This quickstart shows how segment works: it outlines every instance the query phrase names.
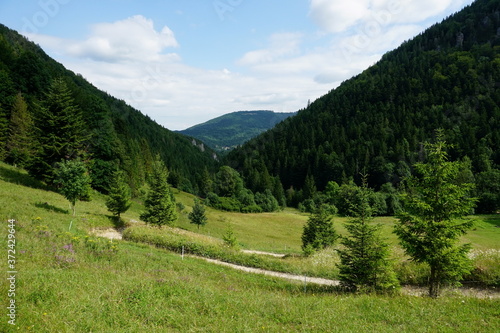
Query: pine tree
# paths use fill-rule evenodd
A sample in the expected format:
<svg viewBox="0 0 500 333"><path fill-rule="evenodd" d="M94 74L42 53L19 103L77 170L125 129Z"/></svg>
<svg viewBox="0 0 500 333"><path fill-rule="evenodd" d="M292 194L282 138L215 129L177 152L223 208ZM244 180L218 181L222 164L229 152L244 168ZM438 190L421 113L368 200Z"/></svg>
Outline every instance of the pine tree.
<svg viewBox="0 0 500 333"><path fill-rule="evenodd" d="M74 217L76 214L75 204L77 200L81 200L88 197L90 192L90 179L84 162L77 160L67 160L56 164L56 167L54 171L55 179L54 183L58 186L62 195L71 203L73 215Z"/></svg>
<svg viewBox="0 0 500 333"><path fill-rule="evenodd" d="M425 147L428 153L427 162L414 164L417 176L410 178L407 183L407 190L403 197L403 209L399 217L399 221L395 227L395 231L406 253L415 261L429 264L429 296L434 298L439 296L441 285L447 283L458 285L462 276L470 271L472 267L467 255L470 248L470 244L458 244L459 237L465 234L472 226L472 221L462 219L465 215L469 214L474 205L475 199L469 197L474 185L469 183L460 183L458 179L462 168L461 163L448 161L445 142L441 130L437 136L437 142L433 144L426 143Z"/></svg>
<svg viewBox="0 0 500 333"><path fill-rule="evenodd" d="M381 239L380 232L381 225L374 225L372 222L372 209L369 203L370 195L365 176L363 185L357 194L356 205L352 207L350 216L354 216L344 225L350 236L342 238L341 244L345 247L339 251L341 263L338 265L340 272L340 280L342 285L347 288L354 291L365 290L389 290L398 286L398 282L388 259L389 253L389 248L387 243Z"/></svg>
<svg viewBox="0 0 500 333"><path fill-rule="evenodd" d="M201 180L201 186L200 191L201 189L201 194L205 199L208 194L208 193L213 192L213 181L209 172L207 168L205 167L203 171L202 177Z"/></svg>
<svg viewBox="0 0 500 333"><path fill-rule="evenodd" d="M23 167L27 165L33 151L33 121L29 111L28 112L28 107L21 93L17 93L12 109L9 130L9 138L7 144L7 162Z"/></svg>
<svg viewBox="0 0 500 333"><path fill-rule="evenodd" d="M337 233L333 226L331 215L324 209L321 206L315 213L310 216L304 228L302 236L302 249L306 254L310 254L316 250L320 250L332 245L338 238Z"/></svg>
<svg viewBox="0 0 500 333"><path fill-rule="evenodd" d="M192 212L189 213L188 216L190 223L194 224L198 226L198 229L202 226L206 225L207 221L207 219L204 206L199 200L195 198L194 200L194 204Z"/></svg>
<svg viewBox="0 0 500 333"><path fill-rule="evenodd" d="M158 155L152 166L152 173L149 182L150 188L144 204L145 206L145 211L141 214L140 218L146 222L152 224L159 226L166 225L170 225L177 220L177 214L175 204L175 199L172 193L169 185L167 181L168 177L168 171L164 164L160 159Z"/></svg>
<svg viewBox="0 0 500 333"><path fill-rule="evenodd" d="M76 105L69 89L63 79L55 79L51 85L38 115L35 120L36 134L38 141L38 148L32 164L29 169L30 173L36 177L51 183L54 178L53 172L55 164L62 160L75 159L84 155L84 147L85 143L90 137L87 133L87 129L82 117L81 111Z"/></svg>
<svg viewBox="0 0 500 333"><path fill-rule="evenodd" d="M106 205L109 211L111 212L120 219L120 214L126 212L130 208L131 204L131 196L130 189L124 179L123 172L117 171L114 176L112 182L106 202Z"/></svg>

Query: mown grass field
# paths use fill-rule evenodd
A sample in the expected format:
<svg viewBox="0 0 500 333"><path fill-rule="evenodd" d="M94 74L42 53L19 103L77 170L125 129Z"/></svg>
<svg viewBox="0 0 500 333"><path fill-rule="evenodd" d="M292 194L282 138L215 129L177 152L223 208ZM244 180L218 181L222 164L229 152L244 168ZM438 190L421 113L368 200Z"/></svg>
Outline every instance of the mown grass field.
<svg viewBox="0 0 500 333"><path fill-rule="evenodd" d="M1 303L0 332L488 332L497 332L500 325L500 299L480 299L457 294L435 300L423 297L344 294L329 287L308 286L305 291L302 284L274 278L244 273L188 257L183 259L177 254L144 244L98 238L88 234L91 229L114 227L114 221L106 210L103 196L94 194L91 202L77 202L77 217L71 216L68 202L59 194L43 190L41 186L10 166L0 163L0 213L4 258L0 267L7 276L7 219L16 219L16 326L8 324L7 309L9 284L5 277L0 282ZM242 248L292 253L300 251L300 233L307 216L288 211L263 215L248 215L230 214L209 210L209 224L200 232L219 238L227 226L219 217L230 220ZM500 229L498 217L478 217L475 229L467 237L477 251L499 250ZM141 205L137 203L123 216L125 221L139 220ZM179 194L177 199L185 203L187 212L193 200L188 194ZM182 215L179 223L184 229L197 230L185 221ZM389 230L392 219L380 219Z"/></svg>

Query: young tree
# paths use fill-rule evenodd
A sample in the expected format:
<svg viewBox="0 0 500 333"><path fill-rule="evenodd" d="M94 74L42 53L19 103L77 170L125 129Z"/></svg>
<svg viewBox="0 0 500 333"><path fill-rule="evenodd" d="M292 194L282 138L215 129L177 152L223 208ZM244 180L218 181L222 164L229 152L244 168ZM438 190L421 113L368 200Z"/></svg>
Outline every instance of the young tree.
<svg viewBox="0 0 500 333"><path fill-rule="evenodd" d="M152 173L149 182L150 188L144 204L145 206L145 211L140 216L141 219L148 223L159 226L166 225L170 225L177 220L177 213L175 205L175 199L167 182L168 175L168 171L164 164L160 159L158 155L152 166Z"/></svg>
<svg viewBox="0 0 500 333"><path fill-rule="evenodd" d="M413 260L428 264L430 269L429 282L429 296L434 298L439 296L441 285L445 283L458 284L462 276L470 271L472 267L467 255L470 248L470 244L457 244L460 236L464 235L472 226L472 221L462 219L465 215L470 214L476 199L469 197L474 184L466 183L460 183L458 180L461 168L461 163L448 161L446 150L447 145L443 138L443 134L439 130L436 143L425 145L428 155L426 163L415 163L416 176L410 178L407 182L407 192L402 196L403 202L403 209L399 217L399 221L395 227L395 231L405 251Z"/></svg>
<svg viewBox="0 0 500 333"><path fill-rule="evenodd" d="M199 230L200 226L204 226L207 222L207 218L205 212L205 208L203 204L197 199L194 199L194 204L192 212L189 213L188 216L190 223L197 225Z"/></svg>
<svg viewBox="0 0 500 333"><path fill-rule="evenodd" d="M372 208L369 203L371 192L367 187L366 178L364 178L364 183L357 194L357 204L351 208L351 217L345 225L345 227L350 236L342 238L341 242L344 248L339 251L341 263L338 265L340 272L340 280L342 285L347 288L354 291L365 289L370 290L389 290L398 286L398 281L388 258L389 254L389 248L387 243L383 241L380 235L380 231L381 225L373 225Z"/></svg>
<svg viewBox="0 0 500 333"><path fill-rule="evenodd" d="M74 217L76 213L75 205L77 200L81 200L88 197L90 192L90 179L84 162L77 160L66 160L56 164L56 168L54 172L55 178L54 183L59 186L61 194L71 203L73 214Z"/></svg>
<svg viewBox="0 0 500 333"><path fill-rule="evenodd" d="M315 213L310 216L304 228L302 236L302 249L306 254L318 250L325 248L334 244L338 237L337 233L333 226L331 215L323 208L318 208Z"/></svg>
<svg viewBox="0 0 500 333"><path fill-rule="evenodd" d="M223 241L226 246L233 249L237 249L238 245L237 237L236 236L234 232L233 228L230 223L222 236Z"/></svg>
<svg viewBox="0 0 500 333"><path fill-rule="evenodd" d="M15 165L18 165L22 167L26 166L30 157L33 152L33 121L27 105L21 93L17 93L12 109L9 130L9 138L7 144L7 161Z"/></svg>
<svg viewBox="0 0 500 333"><path fill-rule="evenodd" d="M130 208L131 204L131 196L130 189L124 178L123 172L117 171L114 175L106 202L106 205L109 211L113 213L119 220L121 213L125 212Z"/></svg>

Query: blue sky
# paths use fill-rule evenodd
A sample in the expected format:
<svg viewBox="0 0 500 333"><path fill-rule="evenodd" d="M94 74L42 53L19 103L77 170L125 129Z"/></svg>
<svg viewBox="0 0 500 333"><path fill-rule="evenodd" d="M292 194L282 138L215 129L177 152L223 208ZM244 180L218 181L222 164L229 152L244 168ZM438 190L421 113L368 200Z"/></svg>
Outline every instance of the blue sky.
<svg viewBox="0 0 500 333"><path fill-rule="evenodd" d="M169 129L176 130L183 129L229 112L243 110L272 110L280 112L297 111L351 77L378 61L383 54L472 2L472 0L208 0L2 0L0 4L0 22L22 33L38 44L52 57L73 71L82 75L99 88L127 102Z"/></svg>

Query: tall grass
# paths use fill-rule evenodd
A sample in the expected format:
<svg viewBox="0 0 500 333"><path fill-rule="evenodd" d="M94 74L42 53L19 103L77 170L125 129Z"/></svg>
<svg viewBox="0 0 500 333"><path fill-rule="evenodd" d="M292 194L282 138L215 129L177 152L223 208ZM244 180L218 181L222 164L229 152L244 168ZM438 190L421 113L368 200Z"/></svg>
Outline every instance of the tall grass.
<svg viewBox="0 0 500 333"><path fill-rule="evenodd" d="M436 300L421 297L405 296L358 295L338 293L330 287L310 286L304 291L304 285L266 276L247 274L228 268L211 264L199 259L187 257L183 260L179 255L150 245L125 241L112 241L88 235L90 229L112 227L115 223L105 208L103 196L94 193L92 202L77 203L77 217L73 218L68 211L68 204L62 196L37 186L29 187L16 183L16 174L27 176L13 168L0 164L1 168L10 168L11 176L8 180L0 174L0 220L3 225L1 235L5 247L7 218L15 218L18 222L16 229L17 280L16 284L17 326L8 325L6 312L0 314L0 332L7 332L451 332L498 332L500 300L471 298L460 295L444 297ZM0 280L1 309L6 309L8 282L5 278ZM126 221L137 220L141 207L137 203L124 216ZM314 259L319 263L325 263L331 255L319 252ZM2 260L1 269L6 272L6 260Z"/></svg>

